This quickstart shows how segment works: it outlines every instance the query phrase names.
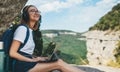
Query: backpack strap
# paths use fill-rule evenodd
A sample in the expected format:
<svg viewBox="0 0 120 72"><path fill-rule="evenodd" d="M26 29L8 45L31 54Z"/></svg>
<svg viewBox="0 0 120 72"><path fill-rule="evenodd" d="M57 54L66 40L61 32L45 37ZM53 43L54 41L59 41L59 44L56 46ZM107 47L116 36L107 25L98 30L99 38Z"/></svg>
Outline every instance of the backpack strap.
<svg viewBox="0 0 120 72"><path fill-rule="evenodd" d="M21 26L25 26L27 28L26 37L24 41L25 42L21 44L19 50L18 51L22 48L23 48L26 43L27 43L30 33L29 32L29 27L28 29L27 25L23 24L18 25Z"/></svg>

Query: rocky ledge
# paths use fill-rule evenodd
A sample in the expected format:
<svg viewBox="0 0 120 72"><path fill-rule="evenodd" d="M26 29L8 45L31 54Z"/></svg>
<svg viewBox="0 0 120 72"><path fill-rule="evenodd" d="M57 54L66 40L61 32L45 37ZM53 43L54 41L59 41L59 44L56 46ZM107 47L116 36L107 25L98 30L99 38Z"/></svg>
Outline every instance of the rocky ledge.
<svg viewBox="0 0 120 72"><path fill-rule="evenodd" d="M89 62L90 65L107 65L108 63L112 61L112 62L116 62L116 60L114 52L115 48L117 48L117 44L119 40L120 42L120 31L98 31L94 30L96 31L88 31L88 32L83 34L83 36L86 36L86 40L87 50L88 51L87 54L87 58Z"/></svg>

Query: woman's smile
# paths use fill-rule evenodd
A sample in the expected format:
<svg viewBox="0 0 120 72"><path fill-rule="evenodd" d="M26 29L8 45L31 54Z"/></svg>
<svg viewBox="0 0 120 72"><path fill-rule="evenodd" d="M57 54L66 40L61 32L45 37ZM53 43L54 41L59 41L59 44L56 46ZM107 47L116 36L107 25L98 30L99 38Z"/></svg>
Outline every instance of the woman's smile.
<svg viewBox="0 0 120 72"><path fill-rule="evenodd" d="M30 7L29 10L30 19L33 21L38 21L40 16L40 12L38 11L36 7Z"/></svg>

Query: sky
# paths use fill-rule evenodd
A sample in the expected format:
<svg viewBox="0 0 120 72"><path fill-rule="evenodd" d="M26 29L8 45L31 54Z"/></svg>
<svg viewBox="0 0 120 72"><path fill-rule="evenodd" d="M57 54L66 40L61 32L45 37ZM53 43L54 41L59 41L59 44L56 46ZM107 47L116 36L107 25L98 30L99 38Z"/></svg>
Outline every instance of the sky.
<svg viewBox="0 0 120 72"><path fill-rule="evenodd" d="M43 30L51 29L64 30L71 30L77 32L83 32L88 31L88 30L90 27L95 25L99 20L99 19L110 11L111 11L112 7L118 4L119 2L120 4L120 0L27 0L29 1L25 4L28 5L35 5L41 13L42 17L42 21L40 29Z"/></svg>

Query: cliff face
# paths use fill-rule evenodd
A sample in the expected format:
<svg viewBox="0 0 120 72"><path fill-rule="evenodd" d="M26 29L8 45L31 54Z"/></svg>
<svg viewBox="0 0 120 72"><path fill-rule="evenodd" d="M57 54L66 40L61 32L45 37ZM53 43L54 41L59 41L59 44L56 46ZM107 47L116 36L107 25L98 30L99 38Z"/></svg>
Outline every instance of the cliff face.
<svg viewBox="0 0 120 72"><path fill-rule="evenodd" d="M89 62L90 65L98 65L98 64L102 65L106 65L111 61L116 62L116 59L114 55L114 51L117 46L116 44L117 44L120 39L120 31L114 32L102 31L98 31L94 30L96 31L89 31L83 35L85 35L86 36L86 40L87 44L86 42L87 48L87 52L88 50L87 54L87 58Z"/></svg>
<svg viewBox="0 0 120 72"><path fill-rule="evenodd" d="M6 27L7 29L9 25L13 20L20 12L23 7L27 1L28 0L0 0L0 37L1 35L6 29Z"/></svg>

